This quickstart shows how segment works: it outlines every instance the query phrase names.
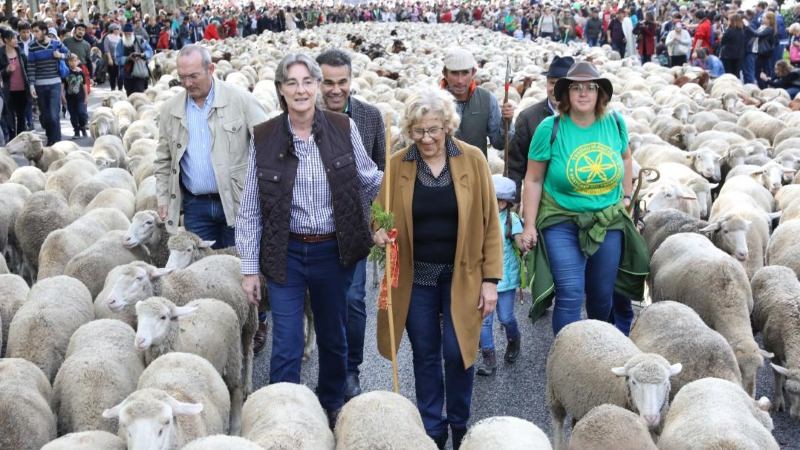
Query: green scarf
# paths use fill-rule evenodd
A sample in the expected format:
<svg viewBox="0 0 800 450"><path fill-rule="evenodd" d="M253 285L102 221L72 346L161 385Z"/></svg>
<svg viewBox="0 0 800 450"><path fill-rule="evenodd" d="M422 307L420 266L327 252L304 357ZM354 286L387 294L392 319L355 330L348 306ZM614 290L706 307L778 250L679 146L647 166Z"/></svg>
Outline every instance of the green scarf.
<svg viewBox="0 0 800 450"><path fill-rule="evenodd" d="M615 284L615 291L637 301L643 299L644 283L649 271L649 253L645 242L621 202L596 212L579 213L566 210L560 207L549 194L543 192L536 223L538 242L532 251L528 253L524 259L526 276L524 289L530 287L533 301L529 316L534 321L542 315L544 311L552 305L554 293L554 283L548 260L541 230L569 220L575 222L579 229L578 238L581 249L587 256L593 255L603 242L608 230L621 230L623 234L623 248Z"/></svg>

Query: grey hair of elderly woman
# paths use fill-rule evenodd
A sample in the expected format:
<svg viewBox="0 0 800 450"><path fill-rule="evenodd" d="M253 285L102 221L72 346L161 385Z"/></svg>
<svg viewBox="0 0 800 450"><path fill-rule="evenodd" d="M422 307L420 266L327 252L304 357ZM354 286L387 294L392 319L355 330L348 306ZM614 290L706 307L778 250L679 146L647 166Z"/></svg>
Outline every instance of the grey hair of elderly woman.
<svg viewBox="0 0 800 450"><path fill-rule="evenodd" d="M275 79L274 83L276 88L281 108L284 112L288 112L288 106L281 92L281 85L287 81L289 68L296 64L301 64L305 66L314 80L321 83L323 77L321 68L313 58L305 54L299 53L289 53L281 60L275 70ZM317 108L322 108L322 103L321 98L318 91L315 101Z"/></svg>
<svg viewBox="0 0 800 450"><path fill-rule="evenodd" d="M409 96L405 104L405 112L400 124L403 133L406 138L411 139L411 128L422 119L422 117L429 113L441 117L446 133L451 136L458 129L460 122L460 118L455 108L455 99L447 90L433 87L422 87L413 94Z"/></svg>

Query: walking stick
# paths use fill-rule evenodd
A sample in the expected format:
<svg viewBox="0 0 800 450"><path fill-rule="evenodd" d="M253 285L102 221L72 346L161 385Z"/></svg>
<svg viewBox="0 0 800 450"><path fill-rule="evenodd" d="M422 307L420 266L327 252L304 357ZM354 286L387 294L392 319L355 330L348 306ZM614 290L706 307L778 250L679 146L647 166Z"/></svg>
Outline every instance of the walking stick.
<svg viewBox="0 0 800 450"><path fill-rule="evenodd" d="M393 317L392 291L393 282L392 253L394 252L387 248L385 259L385 280L387 288L387 296L386 303L388 320L391 351L391 359L393 375L393 391L399 394L399 381L395 333ZM385 120L385 132L386 140L384 177L385 189L385 210L390 213L392 208L390 204L391 198L390 193L391 183L389 166L391 154L391 113L387 113Z"/></svg>
<svg viewBox="0 0 800 450"><path fill-rule="evenodd" d="M504 166L503 175L508 177L508 171L509 163L508 165L509 151L509 137L510 119L503 119L504 123L504 132L505 136L504 149ZM505 80L504 89L505 91L503 103L504 105L508 102L510 83L511 83L510 76L510 65L508 57L507 58Z"/></svg>

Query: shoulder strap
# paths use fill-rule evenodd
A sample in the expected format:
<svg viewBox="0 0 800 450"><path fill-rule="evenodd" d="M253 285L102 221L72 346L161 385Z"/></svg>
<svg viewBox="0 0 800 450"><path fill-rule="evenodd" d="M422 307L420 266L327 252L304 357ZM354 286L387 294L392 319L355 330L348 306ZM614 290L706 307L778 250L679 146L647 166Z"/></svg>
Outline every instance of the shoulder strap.
<svg viewBox="0 0 800 450"><path fill-rule="evenodd" d="M553 125L550 138L550 145L552 146L556 138L560 120L560 115L555 115L553 123Z"/></svg>
<svg viewBox="0 0 800 450"><path fill-rule="evenodd" d="M618 131L619 136L621 141L622 141L622 137L621 126L620 121L621 119L617 111L612 111L612 115L614 118Z"/></svg>

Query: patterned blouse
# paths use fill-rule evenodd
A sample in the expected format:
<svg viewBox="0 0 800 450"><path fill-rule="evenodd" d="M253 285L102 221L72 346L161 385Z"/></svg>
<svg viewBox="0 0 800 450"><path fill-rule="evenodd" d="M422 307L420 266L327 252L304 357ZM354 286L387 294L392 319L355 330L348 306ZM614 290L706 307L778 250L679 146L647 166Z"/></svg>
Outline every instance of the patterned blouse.
<svg viewBox="0 0 800 450"><path fill-rule="evenodd" d="M452 138L448 136L445 143L447 155L444 167L438 177L434 176L430 168L421 156L417 148L416 144L412 144L403 161L417 161L417 171L416 176L418 182L427 187L448 187L453 183L451 174L449 168L449 158L463 154L455 144ZM418 261L414 260L414 276L413 283L422 286L434 287L438 285L438 280L442 274L452 274L454 268L453 264L441 264Z"/></svg>

